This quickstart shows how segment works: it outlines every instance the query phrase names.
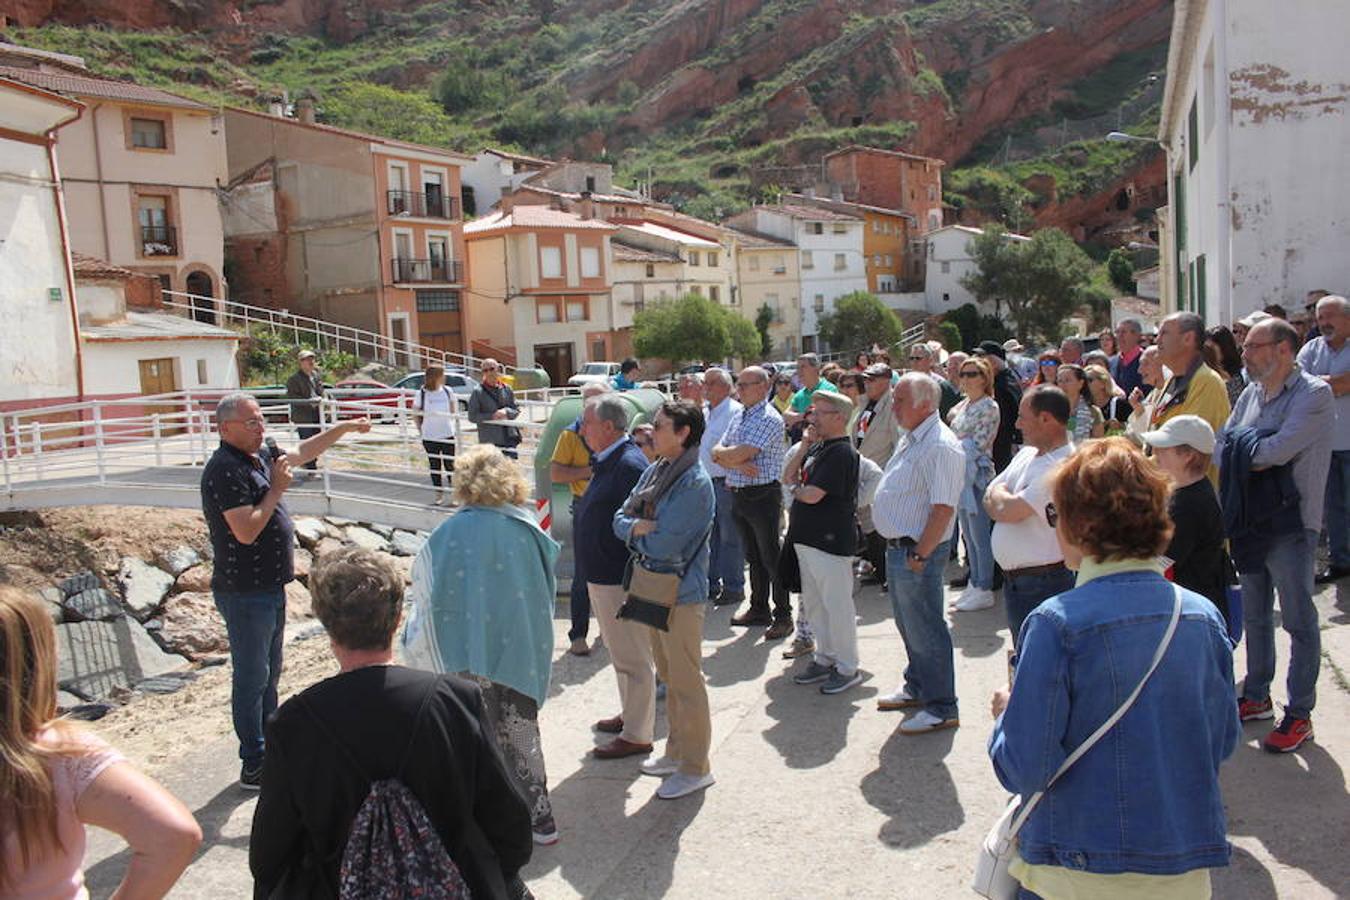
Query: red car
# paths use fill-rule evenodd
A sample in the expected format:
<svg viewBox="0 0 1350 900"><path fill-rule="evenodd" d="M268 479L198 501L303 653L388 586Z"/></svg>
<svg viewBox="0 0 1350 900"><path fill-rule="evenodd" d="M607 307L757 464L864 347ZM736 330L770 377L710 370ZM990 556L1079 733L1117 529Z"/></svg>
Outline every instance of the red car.
<svg viewBox="0 0 1350 900"><path fill-rule="evenodd" d="M373 379L353 378L340 381L325 392L326 397L338 402L337 416L339 420L369 416L372 420L388 422L397 420L400 405L411 410L413 400L412 396Z"/></svg>

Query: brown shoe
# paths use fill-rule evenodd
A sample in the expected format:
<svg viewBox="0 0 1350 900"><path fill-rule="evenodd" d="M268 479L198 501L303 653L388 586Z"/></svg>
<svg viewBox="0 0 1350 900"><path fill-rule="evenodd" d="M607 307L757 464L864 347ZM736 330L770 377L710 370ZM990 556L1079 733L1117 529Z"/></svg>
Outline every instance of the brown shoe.
<svg viewBox="0 0 1350 900"><path fill-rule="evenodd" d="M789 619L781 619L774 622L766 631L764 635L764 641L770 641L779 640L787 637L793 633L794 629L793 622Z"/></svg>
<svg viewBox="0 0 1350 900"><path fill-rule="evenodd" d="M611 718L599 720L593 726L594 730L605 733L618 734L622 732L624 725L624 721L622 716L616 716Z"/></svg>
<svg viewBox="0 0 1350 900"><path fill-rule="evenodd" d="M576 656L587 656L591 653L591 649L585 638L579 638L572 641L568 652Z"/></svg>
<svg viewBox="0 0 1350 900"><path fill-rule="evenodd" d="M747 610L746 612L733 617L730 621L730 625L743 627L754 626L767 626L771 625L773 621L771 616L766 612L759 612L752 610Z"/></svg>
<svg viewBox="0 0 1350 900"><path fill-rule="evenodd" d="M646 755L652 753L653 747L651 743L636 743L628 741L618 736L607 743L595 747L592 752L597 759L616 759L638 755Z"/></svg>
<svg viewBox="0 0 1350 900"><path fill-rule="evenodd" d="M812 654L815 650L814 642L798 638L793 641L790 647L782 652L783 659L793 659Z"/></svg>

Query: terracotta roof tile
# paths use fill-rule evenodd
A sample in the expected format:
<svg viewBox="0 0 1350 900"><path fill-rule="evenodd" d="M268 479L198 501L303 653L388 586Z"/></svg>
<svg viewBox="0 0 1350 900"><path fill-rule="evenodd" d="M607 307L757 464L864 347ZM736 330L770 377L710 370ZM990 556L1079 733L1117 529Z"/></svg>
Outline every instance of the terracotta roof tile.
<svg viewBox="0 0 1350 900"><path fill-rule="evenodd" d="M419 144L319 123L307 123L290 117L280 117L267 113L241 107L226 107L227 112L243 114L270 120L291 126L315 130L371 142L387 145L392 153L397 153L402 148L444 155L448 157L469 160L473 158L463 153L446 148Z"/></svg>
<svg viewBox="0 0 1350 900"><path fill-rule="evenodd" d="M747 230L724 226L745 249L774 249L795 248L795 244L778 238Z"/></svg>
<svg viewBox="0 0 1350 900"><path fill-rule="evenodd" d="M940 166L946 166L944 160L905 152L857 145L851 145L824 155L824 159L856 153L862 153L889 156L919 161L935 163Z"/></svg>
<svg viewBox="0 0 1350 900"><path fill-rule="evenodd" d="M150 277L110 263L98 258L72 252L73 269L76 278L129 280L138 277Z"/></svg>
<svg viewBox="0 0 1350 900"><path fill-rule="evenodd" d="M621 242L617 240L612 240L611 244L614 260L626 262L677 263L681 260L677 255L650 250Z"/></svg>
<svg viewBox="0 0 1350 900"><path fill-rule="evenodd" d="M809 221L862 221L862 217L821 208L812 207L796 204L774 204L760 206L759 209L775 212Z"/></svg>
<svg viewBox="0 0 1350 900"><path fill-rule="evenodd" d="M600 219L584 219L577 215L545 206L527 205L517 205L509 212L497 211L464 225L464 235L467 240L482 235L522 229L596 230L610 232L618 231L616 227Z"/></svg>
<svg viewBox="0 0 1350 900"><path fill-rule="evenodd" d="M62 94L199 110L211 110L209 106L154 88L138 84L61 72L53 72L14 66L0 66L0 76Z"/></svg>

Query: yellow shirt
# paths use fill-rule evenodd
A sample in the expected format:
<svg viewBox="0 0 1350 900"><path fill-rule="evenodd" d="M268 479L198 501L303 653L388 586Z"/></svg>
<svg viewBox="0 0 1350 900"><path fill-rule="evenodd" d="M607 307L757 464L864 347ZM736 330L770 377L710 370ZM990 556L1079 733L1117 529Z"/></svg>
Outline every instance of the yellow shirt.
<svg viewBox="0 0 1350 900"><path fill-rule="evenodd" d="M1202 363L1192 376L1186 388L1186 395L1183 402L1165 407L1161 402L1154 412L1151 428L1156 429L1173 417L1184 414L1196 415L1205 420L1217 434L1222 430L1231 412L1226 386L1221 376L1206 364ZM1219 486L1219 474L1217 466L1211 463L1207 473L1210 480L1217 490ZM1174 375L1164 387L1163 398L1169 397L1178 378Z"/></svg>
<svg viewBox="0 0 1350 900"><path fill-rule="evenodd" d="M560 434L550 462L566 466L576 467L587 466L590 462L590 453L577 432L570 427L564 429ZM589 479L569 483L573 497L580 497L585 491L589 483Z"/></svg>
<svg viewBox="0 0 1350 900"><path fill-rule="evenodd" d="M1080 871L1052 865L1032 865L1016 854L1009 864L1009 873L1021 883L1023 887L1047 900L1209 900L1212 891L1209 870L1203 868L1176 875L1158 875L1138 873L1103 874ZM1127 571L1152 571L1162 575L1163 564L1158 558L1104 561L1084 556L1077 572L1076 586L1081 586L1094 579Z"/></svg>

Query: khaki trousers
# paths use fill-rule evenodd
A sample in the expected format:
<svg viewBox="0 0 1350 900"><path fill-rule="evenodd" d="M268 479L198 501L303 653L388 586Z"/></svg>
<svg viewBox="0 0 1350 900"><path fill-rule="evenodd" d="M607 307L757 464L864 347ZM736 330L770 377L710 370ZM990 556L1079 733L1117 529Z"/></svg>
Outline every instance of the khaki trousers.
<svg viewBox="0 0 1350 900"><path fill-rule="evenodd" d="M707 692L701 665L701 657L705 603L676 604L672 610L669 622L670 630L649 629L657 671L667 687L666 708L669 732L664 756L679 762L681 773L700 776L710 772L711 723Z"/></svg>
<svg viewBox="0 0 1350 900"><path fill-rule="evenodd" d="M814 631L815 661L822 665L836 667L840 674L848 676L856 672L858 665L858 647L851 558L832 554L798 543L796 547L802 583L801 600Z"/></svg>
<svg viewBox="0 0 1350 900"><path fill-rule="evenodd" d="M652 646L648 626L617 618L617 613L627 596L622 585L602 585L588 582L587 586L592 607L615 672L622 709L624 727L620 737L633 743L648 744L653 740L655 713L655 687Z"/></svg>

